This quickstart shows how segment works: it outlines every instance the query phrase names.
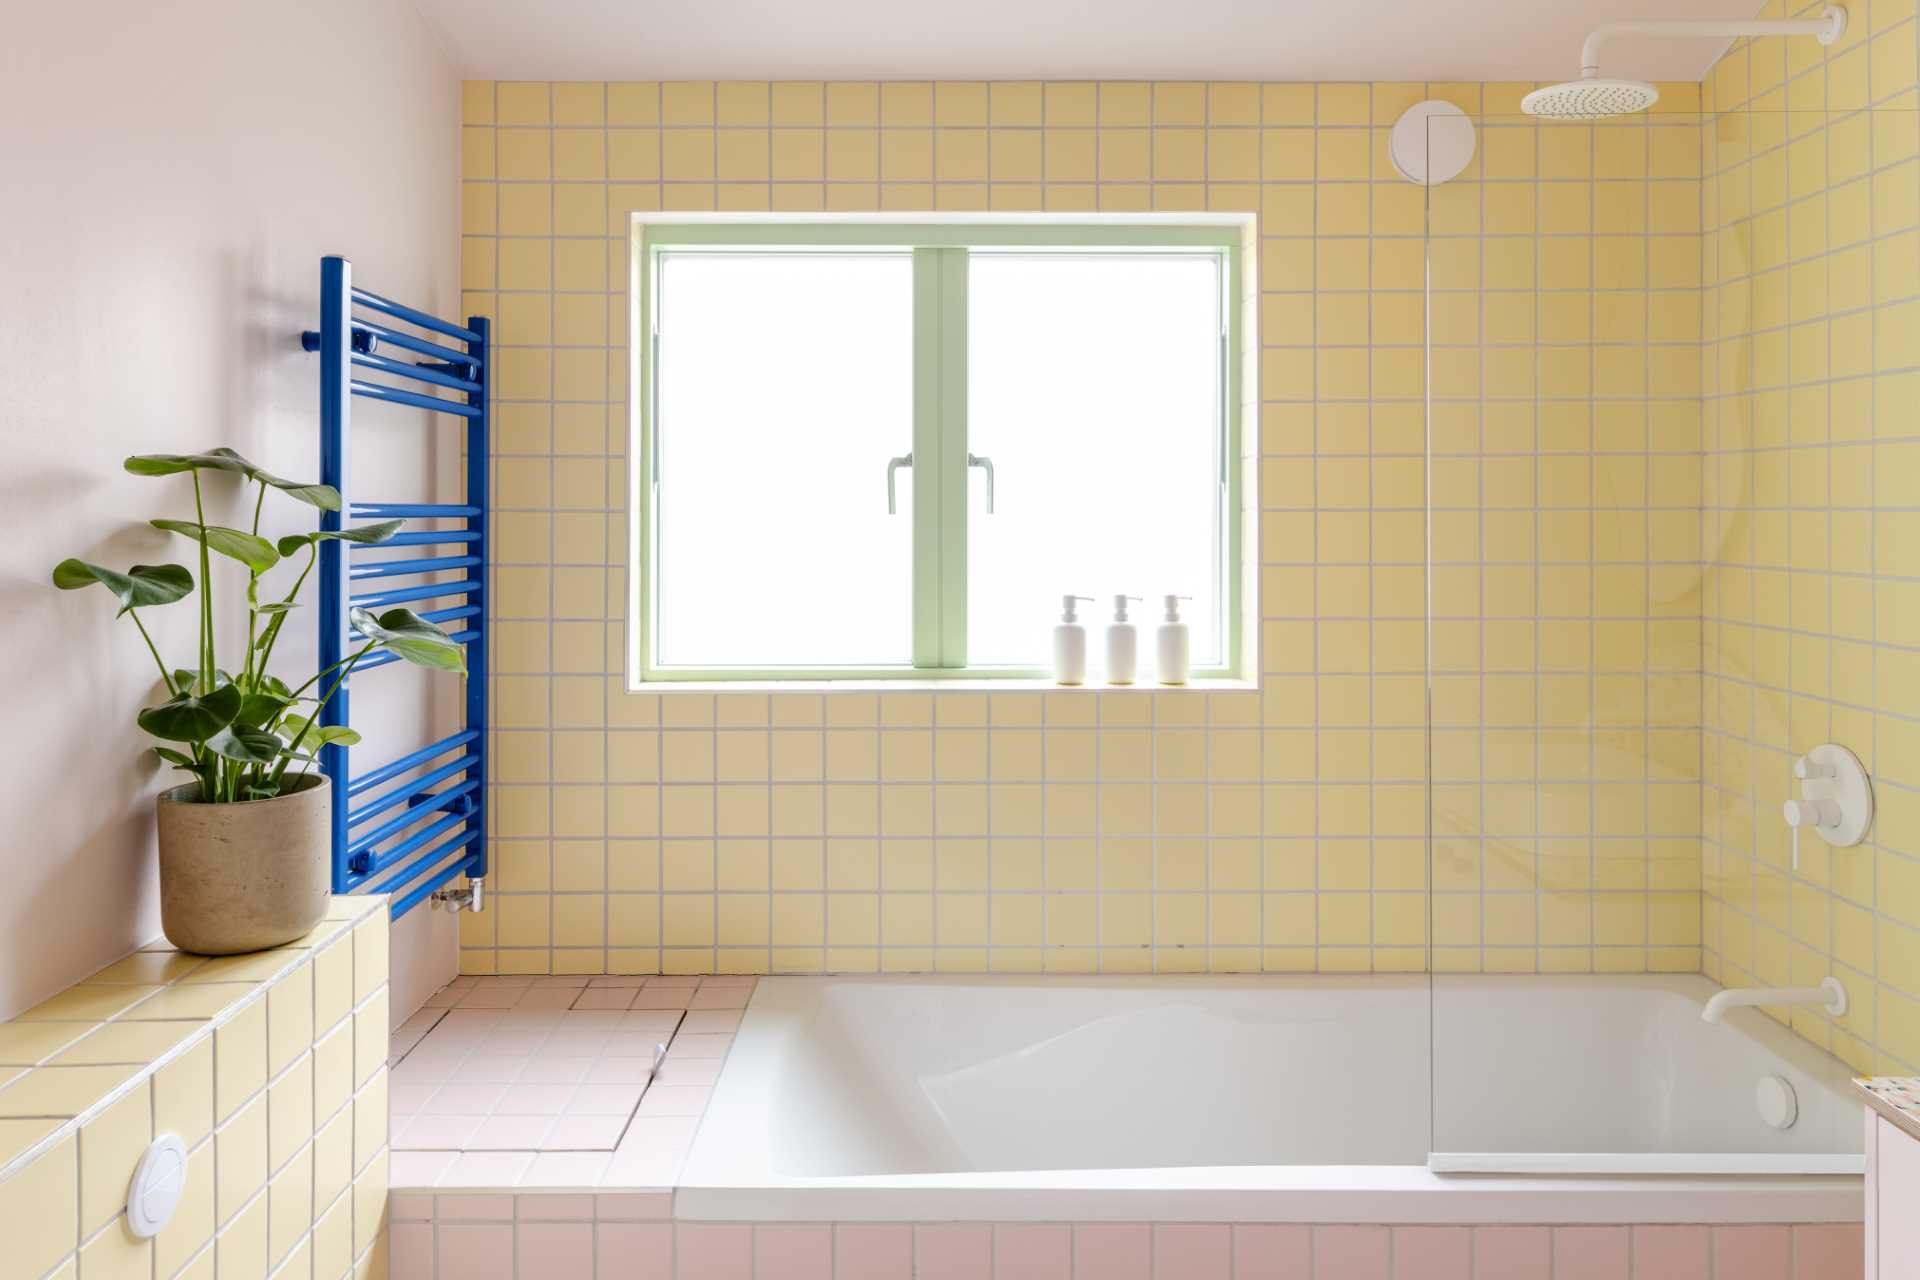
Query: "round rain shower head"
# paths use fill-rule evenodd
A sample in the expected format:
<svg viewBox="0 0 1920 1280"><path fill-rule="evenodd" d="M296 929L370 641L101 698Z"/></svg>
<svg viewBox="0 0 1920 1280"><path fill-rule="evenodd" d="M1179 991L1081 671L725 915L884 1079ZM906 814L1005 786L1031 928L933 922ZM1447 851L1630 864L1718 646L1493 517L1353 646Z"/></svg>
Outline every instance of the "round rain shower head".
<svg viewBox="0 0 1920 1280"><path fill-rule="evenodd" d="M1526 95L1521 102L1522 111L1531 116L1573 120L1588 120L1633 114L1646 111L1658 100L1659 92L1653 85L1637 81L1589 77L1536 90Z"/></svg>

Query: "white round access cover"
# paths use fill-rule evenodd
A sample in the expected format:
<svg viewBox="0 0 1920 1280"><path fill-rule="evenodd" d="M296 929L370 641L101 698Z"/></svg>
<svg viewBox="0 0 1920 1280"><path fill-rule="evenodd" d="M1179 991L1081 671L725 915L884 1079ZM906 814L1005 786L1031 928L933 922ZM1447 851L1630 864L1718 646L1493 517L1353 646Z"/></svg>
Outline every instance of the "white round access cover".
<svg viewBox="0 0 1920 1280"><path fill-rule="evenodd" d="M129 1189L127 1208L129 1231L138 1238L149 1238L158 1234L171 1219L183 1194L188 1158L187 1148L178 1136L170 1133L159 1136L145 1152L135 1170Z"/></svg>
<svg viewBox="0 0 1920 1280"><path fill-rule="evenodd" d="M1472 160L1476 147L1476 137L1472 121L1458 106L1441 100L1426 100L1408 108L1390 132L1389 157L1397 172L1411 182L1425 186L1438 185L1458 176Z"/></svg>

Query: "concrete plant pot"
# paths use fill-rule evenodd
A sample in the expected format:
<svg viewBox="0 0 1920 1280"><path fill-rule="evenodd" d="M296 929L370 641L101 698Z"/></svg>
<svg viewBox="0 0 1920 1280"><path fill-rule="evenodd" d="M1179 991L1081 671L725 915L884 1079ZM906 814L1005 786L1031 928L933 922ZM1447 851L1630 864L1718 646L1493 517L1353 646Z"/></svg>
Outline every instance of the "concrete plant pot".
<svg viewBox="0 0 1920 1280"><path fill-rule="evenodd" d="M330 784L324 776L310 775L292 792L274 798L227 804L200 804L198 783L173 788L158 797L158 828L162 926L167 939L182 950L205 955L226 955L267 949L298 938L313 929L325 915L330 893Z"/></svg>

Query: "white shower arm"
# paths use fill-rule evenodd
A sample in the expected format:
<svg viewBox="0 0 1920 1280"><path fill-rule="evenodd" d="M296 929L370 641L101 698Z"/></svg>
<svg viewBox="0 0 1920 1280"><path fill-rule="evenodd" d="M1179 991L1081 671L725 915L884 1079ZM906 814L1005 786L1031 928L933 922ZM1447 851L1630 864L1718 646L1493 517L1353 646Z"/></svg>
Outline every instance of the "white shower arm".
<svg viewBox="0 0 1920 1280"><path fill-rule="evenodd" d="M1630 21L1606 24L1594 30L1584 42L1582 56L1582 76L1596 79L1599 71L1599 52L1602 42L1617 36L1647 35L1689 37L1813 36L1823 45L1832 45L1844 34L1847 22L1846 10L1838 5L1829 5L1818 19L1797 20L1707 21Z"/></svg>

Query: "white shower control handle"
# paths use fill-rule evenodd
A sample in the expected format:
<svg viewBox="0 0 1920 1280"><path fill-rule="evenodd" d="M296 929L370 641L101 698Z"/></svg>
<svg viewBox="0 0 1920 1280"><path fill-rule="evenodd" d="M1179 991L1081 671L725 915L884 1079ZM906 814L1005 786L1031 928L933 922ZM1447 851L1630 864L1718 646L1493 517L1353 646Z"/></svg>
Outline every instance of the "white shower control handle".
<svg viewBox="0 0 1920 1280"><path fill-rule="evenodd" d="M1802 828L1813 830L1829 845L1840 849L1861 843L1874 817L1874 799L1869 778L1859 759L1845 747L1830 743L1816 746L1794 762L1792 773L1798 784L1799 796L1785 800L1781 810L1791 832L1791 866L1799 869L1799 839Z"/></svg>
<svg viewBox="0 0 1920 1280"><path fill-rule="evenodd" d="M1824 828L1838 826L1843 819L1838 805L1831 800L1816 798L1805 800L1786 800L1783 805L1783 814L1788 825L1795 828L1806 827Z"/></svg>

